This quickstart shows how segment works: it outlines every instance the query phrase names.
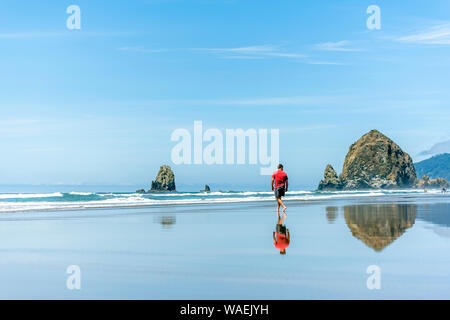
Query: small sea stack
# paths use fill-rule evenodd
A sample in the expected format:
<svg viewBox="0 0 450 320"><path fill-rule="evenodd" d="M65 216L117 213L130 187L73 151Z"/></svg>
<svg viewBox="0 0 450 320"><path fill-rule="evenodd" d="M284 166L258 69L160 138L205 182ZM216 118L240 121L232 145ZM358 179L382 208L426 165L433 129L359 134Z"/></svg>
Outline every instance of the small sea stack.
<svg viewBox="0 0 450 320"><path fill-rule="evenodd" d="M204 192L208 193L211 192L209 185L206 184L204 190L200 190L200 192Z"/></svg>
<svg viewBox="0 0 450 320"><path fill-rule="evenodd" d="M166 165L162 165L160 168L158 173L154 181L152 181L151 187L152 188L146 192L176 192L176 190L175 179L174 174L170 166ZM145 189L140 189L135 192L139 193L145 193Z"/></svg>

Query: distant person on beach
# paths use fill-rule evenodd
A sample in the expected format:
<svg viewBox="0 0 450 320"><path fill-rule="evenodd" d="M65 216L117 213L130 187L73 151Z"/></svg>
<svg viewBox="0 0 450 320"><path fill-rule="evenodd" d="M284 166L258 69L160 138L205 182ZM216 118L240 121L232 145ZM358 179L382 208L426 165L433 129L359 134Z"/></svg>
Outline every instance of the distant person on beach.
<svg viewBox="0 0 450 320"><path fill-rule="evenodd" d="M283 213L285 213L286 209L286 207L282 201L281 198L288 190L288 179L287 175L283 170L283 166L284 165L280 164L278 166L278 170L272 175L272 179L271 186L275 193L275 197L277 202L277 212L278 216L279 214L280 205L283 209ZM275 182L275 187L274 185Z"/></svg>
<svg viewBox="0 0 450 320"><path fill-rule="evenodd" d="M290 242L290 233L289 231L283 223L284 220L286 216L285 212L282 219L279 214L278 217L278 221L276 227L276 232L273 232L273 237L275 248L279 249L280 250L280 254L285 255L286 253L286 248L289 246Z"/></svg>
<svg viewBox="0 0 450 320"><path fill-rule="evenodd" d="M443 187L442 192L444 195L447 191L446 187Z"/></svg>

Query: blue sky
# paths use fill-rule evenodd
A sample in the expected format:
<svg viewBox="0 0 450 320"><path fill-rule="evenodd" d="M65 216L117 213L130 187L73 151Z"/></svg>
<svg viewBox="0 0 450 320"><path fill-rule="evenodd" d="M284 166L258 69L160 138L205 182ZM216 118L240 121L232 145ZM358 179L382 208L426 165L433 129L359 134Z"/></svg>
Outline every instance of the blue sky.
<svg viewBox="0 0 450 320"><path fill-rule="evenodd" d="M259 176L259 165L173 165L169 154L175 143L170 140L171 132L178 128L193 129L193 120L202 120L204 128L257 128L280 128L280 155L294 187L316 186L329 162L340 172L348 146L373 127L388 135L416 160L421 160L420 153L437 143L449 141L450 9L449 1L288 1L175 1L38 1L5 0L0 3L0 148L0 184L127 184L149 186L161 164L172 165L179 185L186 189L201 184L264 187L267 177ZM68 30L66 7L76 3L81 9L81 30ZM368 30L366 8L373 3L381 8L381 30Z"/></svg>

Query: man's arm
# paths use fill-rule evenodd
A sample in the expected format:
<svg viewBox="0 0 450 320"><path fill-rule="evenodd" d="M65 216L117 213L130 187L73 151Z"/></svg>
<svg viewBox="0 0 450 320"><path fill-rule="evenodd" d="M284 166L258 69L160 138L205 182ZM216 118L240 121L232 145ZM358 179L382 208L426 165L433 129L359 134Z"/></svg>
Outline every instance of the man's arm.
<svg viewBox="0 0 450 320"><path fill-rule="evenodd" d="M288 190L288 180L287 178L285 183L286 189L286 193Z"/></svg>
<svg viewBox="0 0 450 320"><path fill-rule="evenodd" d="M273 176L272 175L271 185L271 189L274 190L274 180L275 180Z"/></svg>
<svg viewBox="0 0 450 320"><path fill-rule="evenodd" d="M277 242L276 239L275 232L273 232L273 239L275 243Z"/></svg>

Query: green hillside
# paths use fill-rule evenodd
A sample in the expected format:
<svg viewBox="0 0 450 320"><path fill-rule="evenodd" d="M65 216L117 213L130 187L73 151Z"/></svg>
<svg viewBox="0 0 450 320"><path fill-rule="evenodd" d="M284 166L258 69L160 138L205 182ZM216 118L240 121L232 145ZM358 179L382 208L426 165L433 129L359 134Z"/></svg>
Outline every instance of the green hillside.
<svg viewBox="0 0 450 320"><path fill-rule="evenodd" d="M440 177L450 181L450 153L444 153L446 154L437 155L430 158L414 164L416 170L417 178L421 178L423 174L425 174L434 179L435 178Z"/></svg>

